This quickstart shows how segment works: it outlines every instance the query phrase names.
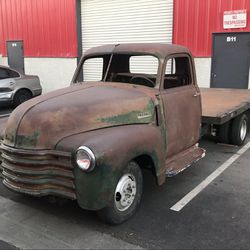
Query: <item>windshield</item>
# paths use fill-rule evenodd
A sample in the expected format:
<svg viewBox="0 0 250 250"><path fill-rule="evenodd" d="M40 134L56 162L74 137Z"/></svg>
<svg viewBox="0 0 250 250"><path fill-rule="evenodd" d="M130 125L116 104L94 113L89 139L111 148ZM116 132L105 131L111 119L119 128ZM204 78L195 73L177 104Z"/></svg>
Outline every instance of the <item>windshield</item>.
<svg viewBox="0 0 250 250"><path fill-rule="evenodd" d="M155 87L158 71L159 64L159 60L155 56L149 55L136 55L118 54L108 55L104 55L97 57L88 58L84 61L82 66L83 74L83 81L85 82L98 81L109 82L130 83L128 84L142 85L150 87Z"/></svg>

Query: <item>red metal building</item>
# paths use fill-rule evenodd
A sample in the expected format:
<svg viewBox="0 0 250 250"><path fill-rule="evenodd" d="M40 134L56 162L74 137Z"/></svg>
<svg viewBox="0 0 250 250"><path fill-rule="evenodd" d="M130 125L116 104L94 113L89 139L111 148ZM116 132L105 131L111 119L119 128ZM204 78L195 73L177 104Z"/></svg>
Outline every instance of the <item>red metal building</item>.
<svg viewBox="0 0 250 250"><path fill-rule="evenodd" d="M39 76L42 84L44 93L55 89L64 87L69 85L76 67L78 58L81 53L80 46L78 46L78 38L77 33L79 16L77 8L81 0L0 0L0 64L14 66L13 62L18 61L19 63L18 69L28 74L34 74ZM7 47L11 50L7 58ZM21 55L17 61L17 55ZM17 47L16 44L22 44ZM13 49L16 47L18 50Z"/></svg>
<svg viewBox="0 0 250 250"><path fill-rule="evenodd" d="M250 14L250 0L174 0L174 10L173 39L173 43L180 44L188 47L192 52L195 57L211 57L212 47L212 33L217 32L243 32L250 31L250 18L247 19L247 23L246 28L234 29L229 29L225 30L223 27L223 15L224 11L228 11L246 9L249 16Z"/></svg>
<svg viewBox="0 0 250 250"><path fill-rule="evenodd" d="M77 57L77 45L76 22L76 0L27 0L23 1L19 0L0 0L0 53L5 57L7 53L6 48L6 41L11 40L23 40L24 48L24 57L54 57L61 58L59 57L73 58Z"/></svg>

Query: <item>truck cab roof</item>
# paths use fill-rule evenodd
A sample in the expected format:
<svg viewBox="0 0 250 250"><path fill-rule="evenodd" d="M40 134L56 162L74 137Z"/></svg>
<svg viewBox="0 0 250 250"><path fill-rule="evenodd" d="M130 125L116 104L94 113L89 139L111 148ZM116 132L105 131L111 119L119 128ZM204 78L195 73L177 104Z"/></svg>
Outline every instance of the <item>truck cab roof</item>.
<svg viewBox="0 0 250 250"><path fill-rule="evenodd" d="M113 54L149 54L157 56L159 58L164 58L170 54L182 53L186 53L191 54L189 50L185 47L179 45L163 43L131 43L127 44L112 44L95 47L88 50L86 52L84 56L85 57L99 56L99 55L115 53Z"/></svg>

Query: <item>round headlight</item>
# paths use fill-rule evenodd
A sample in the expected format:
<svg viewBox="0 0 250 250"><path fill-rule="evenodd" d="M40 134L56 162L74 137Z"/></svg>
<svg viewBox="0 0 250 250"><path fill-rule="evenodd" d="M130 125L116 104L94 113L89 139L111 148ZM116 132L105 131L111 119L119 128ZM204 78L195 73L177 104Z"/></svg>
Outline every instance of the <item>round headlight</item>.
<svg viewBox="0 0 250 250"><path fill-rule="evenodd" d="M95 156L93 152L87 147L85 146L80 146L76 152L76 162L79 168L84 171L88 171L86 172L93 170L95 166Z"/></svg>

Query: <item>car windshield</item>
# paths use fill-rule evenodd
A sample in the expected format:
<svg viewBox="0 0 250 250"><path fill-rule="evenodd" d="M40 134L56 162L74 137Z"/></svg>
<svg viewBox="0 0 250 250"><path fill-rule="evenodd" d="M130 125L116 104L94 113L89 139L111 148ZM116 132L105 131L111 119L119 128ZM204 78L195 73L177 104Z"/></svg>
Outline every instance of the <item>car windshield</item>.
<svg viewBox="0 0 250 250"><path fill-rule="evenodd" d="M86 82L97 81L126 83L138 85L142 85L153 88L156 84L156 80L158 72L159 61L157 57L150 55L140 55L120 54L116 54L110 55L111 54L97 57L91 57L86 59L83 64L83 81Z"/></svg>

